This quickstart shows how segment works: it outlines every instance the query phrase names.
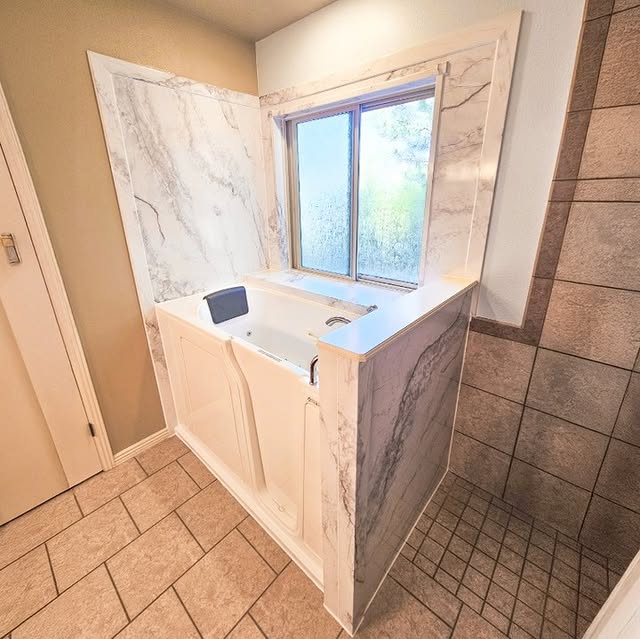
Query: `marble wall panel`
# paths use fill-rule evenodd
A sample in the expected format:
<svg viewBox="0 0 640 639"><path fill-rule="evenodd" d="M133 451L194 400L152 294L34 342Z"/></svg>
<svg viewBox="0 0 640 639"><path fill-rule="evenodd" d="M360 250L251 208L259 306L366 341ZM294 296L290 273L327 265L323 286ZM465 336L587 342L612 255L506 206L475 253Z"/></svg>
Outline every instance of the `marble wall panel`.
<svg viewBox="0 0 640 639"><path fill-rule="evenodd" d="M237 280L244 274L268 266L265 226L265 190L259 102L257 97L222 89L117 59L89 52L89 59L117 195L142 312L166 421L173 428L176 419L154 307L155 303L207 290Z"/></svg>

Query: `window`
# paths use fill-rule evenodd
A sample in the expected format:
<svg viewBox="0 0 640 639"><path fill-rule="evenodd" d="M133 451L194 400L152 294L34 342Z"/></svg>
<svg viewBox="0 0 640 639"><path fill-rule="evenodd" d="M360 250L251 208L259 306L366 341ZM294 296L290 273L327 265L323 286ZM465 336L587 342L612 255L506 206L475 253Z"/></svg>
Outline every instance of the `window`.
<svg viewBox="0 0 640 639"><path fill-rule="evenodd" d="M330 273L354 279L374 280L412 286L418 283L427 190L428 168L434 105L433 88L384 100L365 101L337 109L289 120L288 125L294 267Z"/></svg>

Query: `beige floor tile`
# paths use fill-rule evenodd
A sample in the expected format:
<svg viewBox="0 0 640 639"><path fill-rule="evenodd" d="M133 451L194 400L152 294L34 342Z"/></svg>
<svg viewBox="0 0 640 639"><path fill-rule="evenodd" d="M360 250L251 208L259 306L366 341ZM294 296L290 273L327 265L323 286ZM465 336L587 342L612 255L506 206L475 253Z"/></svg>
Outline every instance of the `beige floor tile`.
<svg viewBox="0 0 640 639"><path fill-rule="evenodd" d="M253 604L276 575L242 536L238 531L233 531L177 582L175 588L182 601L205 639L224 637Z"/></svg>
<svg viewBox="0 0 640 639"><path fill-rule="evenodd" d="M228 634L226 639L264 639L264 635L255 623L247 614L238 624L231 633Z"/></svg>
<svg viewBox="0 0 640 639"><path fill-rule="evenodd" d="M215 482L177 509L179 515L204 549L208 551L245 518L247 514L243 508L219 482Z"/></svg>
<svg viewBox="0 0 640 639"><path fill-rule="evenodd" d="M269 637L278 637L284 639L303 638L312 636L316 639L335 639L341 628L330 614L324 609L322 592L307 578L297 566L290 564L269 587L252 608L250 614Z"/></svg>
<svg viewBox="0 0 640 639"><path fill-rule="evenodd" d="M44 545L39 547L0 571L0 636L4 636L8 632L55 598L57 593Z"/></svg>
<svg viewBox="0 0 640 639"><path fill-rule="evenodd" d="M85 515L93 511L140 482L146 478L146 474L135 459L130 459L108 471L99 474L87 480L73 489L82 510Z"/></svg>
<svg viewBox="0 0 640 639"><path fill-rule="evenodd" d="M6 524L0 527L0 569L47 540L82 517L77 504L71 492L65 492Z"/></svg>
<svg viewBox="0 0 640 639"><path fill-rule="evenodd" d="M127 618L111 581L104 566L100 566L15 630L12 634L12 639L111 639L127 622Z"/></svg>
<svg viewBox="0 0 640 639"><path fill-rule="evenodd" d="M136 528L119 499L115 499L68 528L49 541L47 546L57 585L60 591L65 590L138 536Z"/></svg>
<svg viewBox="0 0 640 639"><path fill-rule="evenodd" d="M138 527L144 532L192 496L200 489L178 463L172 463L124 493L121 498Z"/></svg>
<svg viewBox="0 0 640 639"><path fill-rule="evenodd" d="M384 582L370 608L366 614L365 619L357 635L358 639L430 639L448 638L450 634L450 628L392 579L387 578ZM346 631L341 635L347 637Z"/></svg>
<svg viewBox="0 0 640 639"><path fill-rule="evenodd" d="M133 618L138 614L202 556L202 550L189 532L175 514L171 514L122 550L106 563L129 615Z"/></svg>
<svg viewBox="0 0 640 639"><path fill-rule="evenodd" d="M137 460L147 473L151 474L162 468L178 458L186 454L189 450L176 436L163 440L163 441L148 449L137 456Z"/></svg>
<svg viewBox="0 0 640 639"><path fill-rule="evenodd" d="M174 590L170 588L138 616L133 622L117 635L117 639L199 639L199 634L176 595Z"/></svg>
<svg viewBox="0 0 640 639"><path fill-rule="evenodd" d="M237 527L242 534L275 571L279 574L289 564L290 560L288 555L252 517L248 517Z"/></svg>
<svg viewBox="0 0 640 639"><path fill-rule="evenodd" d="M215 480L214 476L195 455L193 452L189 452L178 459L179 464L183 467L200 488L203 488L207 486Z"/></svg>

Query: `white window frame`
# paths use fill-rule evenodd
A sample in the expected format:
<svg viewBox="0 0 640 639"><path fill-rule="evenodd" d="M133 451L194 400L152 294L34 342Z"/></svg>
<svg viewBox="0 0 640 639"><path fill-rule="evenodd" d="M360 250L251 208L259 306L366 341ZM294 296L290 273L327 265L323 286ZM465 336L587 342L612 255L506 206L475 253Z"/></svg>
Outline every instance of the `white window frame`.
<svg viewBox="0 0 640 639"><path fill-rule="evenodd" d="M333 107L319 108L301 115L294 115L284 118L287 152L287 182L291 256L293 269L348 280L382 284L407 289L417 289L417 284L393 279L357 273L358 241L359 151L360 147L360 120L362 112L427 98L435 98L430 145L430 151L426 177L426 192L423 225L423 234L420 245L423 251L433 176L432 166L434 161L436 144L439 101L437 95L436 82L417 89L399 91L381 98L362 97ZM352 113L352 129L351 150L352 154L350 240L350 271L348 275L304 267L301 258L301 236L299 194L297 124L343 113ZM423 255L420 255L418 280L422 270Z"/></svg>

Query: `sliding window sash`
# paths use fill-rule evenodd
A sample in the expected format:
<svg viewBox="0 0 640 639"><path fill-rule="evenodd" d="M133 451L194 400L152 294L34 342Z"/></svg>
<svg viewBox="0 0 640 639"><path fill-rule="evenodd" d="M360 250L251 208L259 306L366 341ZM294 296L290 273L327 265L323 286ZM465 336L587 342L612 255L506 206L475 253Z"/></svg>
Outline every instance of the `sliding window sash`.
<svg viewBox="0 0 640 639"><path fill-rule="evenodd" d="M356 101L331 108L314 110L303 115L286 118L288 201L291 231L290 235L291 265L294 269L327 275L343 279L369 281L412 289L416 288L415 284L373 276L358 274L358 219L359 185L360 132L361 112L433 97L436 93L435 83L429 86L378 99L368 99ZM350 113L352 126L351 143L351 173L350 178L351 190L349 274L345 275L333 272L309 268L302 265L298 156L297 124L345 113ZM430 198L432 175L432 164L434 157L435 125L437 121L437 111L440 100L436 100L432 125L431 146L426 187L427 204ZM428 222L427 218L428 203L425 207L425 218L423 222L423 246ZM424 256L421 255L419 271L421 272Z"/></svg>

